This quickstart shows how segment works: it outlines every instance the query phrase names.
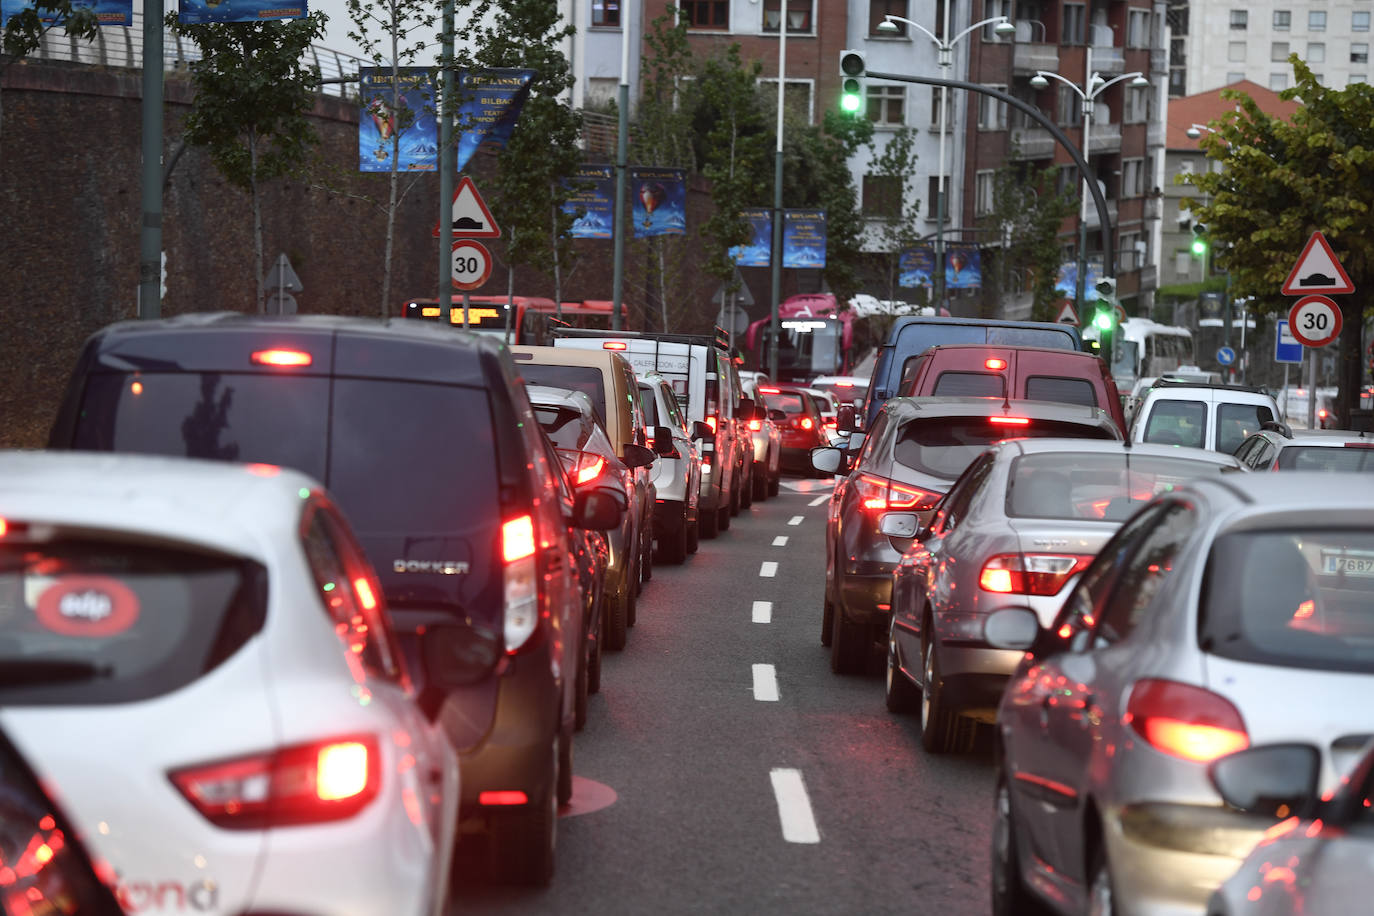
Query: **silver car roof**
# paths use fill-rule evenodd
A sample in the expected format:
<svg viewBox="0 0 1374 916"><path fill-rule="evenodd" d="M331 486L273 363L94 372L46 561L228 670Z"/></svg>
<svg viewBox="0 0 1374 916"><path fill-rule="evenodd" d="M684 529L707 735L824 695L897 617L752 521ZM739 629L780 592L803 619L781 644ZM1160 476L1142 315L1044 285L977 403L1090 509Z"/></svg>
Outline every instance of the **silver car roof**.
<svg viewBox="0 0 1374 916"><path fill-rule="evenodd" d="M1244 468L1234 456L1210 450L1178 446L1148 443L1129 444L1123 441L1070 438L1030 438L1009 440L1005 447L1015 447L1019 454L1069 453L1114 453L1126 456L1137 455L1153 457L1177 458L1211 463L1239 469Z"/></svg>

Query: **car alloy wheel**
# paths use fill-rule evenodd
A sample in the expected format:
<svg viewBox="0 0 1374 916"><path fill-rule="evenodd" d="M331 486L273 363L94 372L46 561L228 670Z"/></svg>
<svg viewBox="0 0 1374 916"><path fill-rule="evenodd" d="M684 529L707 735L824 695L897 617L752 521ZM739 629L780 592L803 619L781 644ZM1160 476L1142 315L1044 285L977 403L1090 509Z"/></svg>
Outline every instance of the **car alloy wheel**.
<svg viewBox="0 0 1374 916"><path fill-rule="evenodd" d="M1043 908L1031 898L1021 879L1015 826L1008 787L1005 776L999 770L995 799L994 821L991 846L991 906L992 916L1026 916L1043 913Z"/></svg>
<svg viewBox="0 0 1374 916"><path fill-rule="evenodd" d="M922 745L926 751L936 754L970 750L972 746L976 722L965 718L950 710L942 688L938 657L936 652L934 635L932 632L924 650L923 681L920 706L922 730Z"/></svg>
<svg viewBox="0 0 1374 916"><path fill-rule="evenodd" d="M887 645L885 679L885 701L887 709L894 713L910 712L916 705L920 698L914 686L901 669L896 637L895 617L890 624Z"/></svg>

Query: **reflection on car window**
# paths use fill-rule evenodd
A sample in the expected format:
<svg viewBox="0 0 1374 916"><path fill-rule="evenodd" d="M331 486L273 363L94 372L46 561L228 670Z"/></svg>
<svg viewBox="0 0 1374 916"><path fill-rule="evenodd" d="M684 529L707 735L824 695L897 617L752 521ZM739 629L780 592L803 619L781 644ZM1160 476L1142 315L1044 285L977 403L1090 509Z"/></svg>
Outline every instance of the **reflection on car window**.
<svg viewBox="0 0 1374 916"><path fill-rule="evenodd" d="M1178 556L1189 540L1195 527L1196 515L1192 507L1185 502L1170 502L1130 558L1106 605L1102 609L1098 634L1110 642L1115 642L1128 636L1176 566Z"/></svg>
<svg viewBox="0 0 1374 916"><path fill-rule="evenodd" d="M1206 447L1206 405L1197 401L1167 400L1160 399L1154 404L1149 415L1144 441L1152 443L1176 445L1199 448Z"/></svg>
<svg viewBox="0 0 1374 916"><path fill-rule="evenodd" d="M1005 394L1005 379L1000 373L965 372L944 372L939 375L933 393L937 396L958 396L1003 398Z"/></svg>
<svg viewBox="0 0 1374 916"><path fill-rule="evenodd" d="M1125 453L1056 453L1023 455L1012 462L1007 493L1007 514L1012 517L1100 520L1124 520L1159 493L1169 492L1190 479L1203 475L1220 474L1226 466L1218 462Z"/></svg>
<svg viewBox="0 0 1374 916"><path fill-rule="evenodd" d="M1086 569L1066 601L1054 624L1058 636L1066 640L1075 633L1095 626L1100 618L1103 607L1110 593L1135 545L1159 520L1163 507L1156 506L1145 510L1125 524L1101 550Z"/></svg>
<svg viewBox="0 0 1374 916"><path fill-rule="evenodd" d="M1266 405L1220 404L1217 410L1217 450L1228 454L1233 453L1246 437L1259 431L1261 425L1274 419L1272 412Z"/></svg>
<svg viewBox="0 0 1374 916"><path fill-rule="evenodd" d="M605 382L601 370L593 366L575 366L543 365L523 362L520 366L520 374L527 384L531 384L582 391L590 397L599 417L604 421L606 410Z"/></svg>
<svg viewBox="0 0 1374 916"><path fill-rule="evenodd" d="M1084 379L1044 376L1031 376L1026 379L1025 388L1025 399L1047 401L1094 407L1099 406L1093 385Z"/></svg>
<svg viewBox="0 0 1374 916"><path fill-rule="evenodd" d="M799 414L805 412L802 396L798 393L781 393L777 394L765 394L765 401L768 408L781 410L788 414Z"/></svg>
<svg viewBox="0 0 1374 916"><path fill-rule="evenodd" d="M1279 468L1287 470L1301 470L1339 472L1357 472L1374 470L1374 440L1367 446L1292 446L1279 452Z"/></svg>

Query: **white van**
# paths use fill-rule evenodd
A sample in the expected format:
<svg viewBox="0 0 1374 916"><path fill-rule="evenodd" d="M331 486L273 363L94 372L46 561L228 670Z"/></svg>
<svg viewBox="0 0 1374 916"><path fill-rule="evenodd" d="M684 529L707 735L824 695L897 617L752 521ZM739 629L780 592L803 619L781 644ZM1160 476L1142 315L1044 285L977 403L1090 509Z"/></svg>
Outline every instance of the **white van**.
<svg viewBox="0 0 1374 916"><path fill-rule="evenodd" d="M1260 389L1246 386L1158 380L1145 394L1132 423L1129 441L1179 445L1233 454L1249 435L1259 431L1263 423L1279 419L1279 409L1273 397Z"/></svg>

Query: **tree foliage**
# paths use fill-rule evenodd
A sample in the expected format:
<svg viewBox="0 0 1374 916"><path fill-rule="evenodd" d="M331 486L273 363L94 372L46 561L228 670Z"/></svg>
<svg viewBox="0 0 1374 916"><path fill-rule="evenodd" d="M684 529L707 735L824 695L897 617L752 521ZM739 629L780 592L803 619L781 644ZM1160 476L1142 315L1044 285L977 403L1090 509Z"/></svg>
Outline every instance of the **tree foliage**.
<svg viewBox="0 0 1374 916"><path fill-rule="evenodd" d="M917 186L917 165L919 157L916 151L917 130L909 126L903 126L892 134L871 164L871 174L887 181L893 200L888 214L877 223L876 240L880 248L880 258L888 301L898 300L901 257L904 250L914 247L921 241L923 222L920 211L920 199L914 196L920 190Z"/></svg>
<svg viewBox="0 0 1374 916"><path fill-rule="evenodd" d="M1052 167L1038 171L1029 171L1015 164L1018 157L1013 149L1012 164L1004 164L995 171L991 212L979 220L980 226L991 230L987 242L999 241L1001 245L985 248L993 254L983 272L985 287L995 301L1005 296L1013 273L1029 279L1032 292L1031 320L1054 321L1056 303L1064 297L1056 289L1061 253L1057 230L1077 207L1076 197L1056 191L1056 170Z"/></svg>

